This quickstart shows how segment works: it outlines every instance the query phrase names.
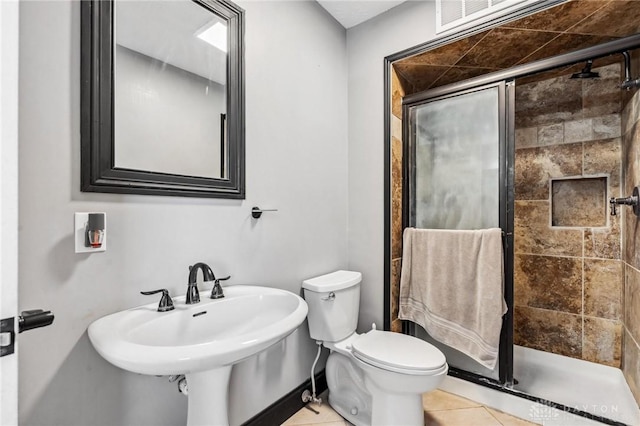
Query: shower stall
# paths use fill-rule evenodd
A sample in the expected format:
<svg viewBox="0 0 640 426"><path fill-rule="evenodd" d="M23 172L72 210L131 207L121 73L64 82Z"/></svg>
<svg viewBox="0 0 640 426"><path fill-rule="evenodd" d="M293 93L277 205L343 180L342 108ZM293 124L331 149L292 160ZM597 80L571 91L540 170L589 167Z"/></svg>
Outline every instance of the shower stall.
<svg viewBox="0 0 640 426"><path fill-rule="evenodd" d="M402 101L402 181L400 190L388 187L390 193L402 193L402 207L389 200L390 211L401 211L401 228L460 229L502 228L505 277L504 297L509 309L503 318L498 364L492 371L465 355L431 338L425 330L411 322L403 322L401 331L392 317L397 308L393 297L385 315L390 328L419 337L437 346L447 357L452 376L598 422L615 425L640 425L640 411L621 369L624 361L640 367L640 362L625 354L624 339L630 339L624 307L624 287L636 271L627 261L635 236L631 209L619 206L620 215L610 215L609 198L626 197L639 182L633 182L634 166L630 145L639 144L634 118L640 114L640 93L633 96L620 89L630 85L628 49L640 46L640 38L633 37L405 96ZM387 292L392 297L399 268L395 263L389 265ZM531 412L531 421L554 424L548 412ZM398 217L389 217L385 229L397 228Z"/></svg>

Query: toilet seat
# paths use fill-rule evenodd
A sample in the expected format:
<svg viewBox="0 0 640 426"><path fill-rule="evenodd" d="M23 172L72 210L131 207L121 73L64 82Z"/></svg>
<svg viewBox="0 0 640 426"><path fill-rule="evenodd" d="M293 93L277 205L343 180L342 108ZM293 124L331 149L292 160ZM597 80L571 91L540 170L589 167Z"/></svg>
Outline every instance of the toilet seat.
<svg viewBox="0 0 640 426"><path fill-rule="evenodd" d="M389 371L412 375L428 375L438 373L446 366L446 357L434 346L417 338L398 333L373 330L352 341L352 354L359 360L370 365Z"/></svg>

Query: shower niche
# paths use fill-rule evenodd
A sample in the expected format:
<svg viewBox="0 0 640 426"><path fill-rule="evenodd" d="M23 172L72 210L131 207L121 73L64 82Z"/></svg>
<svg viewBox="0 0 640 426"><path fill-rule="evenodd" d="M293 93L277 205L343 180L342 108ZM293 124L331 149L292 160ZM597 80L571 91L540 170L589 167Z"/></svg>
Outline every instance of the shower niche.
<svg viewBox="0 0 640 426"><path fill-rule="evenodd" d="M580 178L551 179L551 227L607 227L607 177L578 177Z"/></svg>

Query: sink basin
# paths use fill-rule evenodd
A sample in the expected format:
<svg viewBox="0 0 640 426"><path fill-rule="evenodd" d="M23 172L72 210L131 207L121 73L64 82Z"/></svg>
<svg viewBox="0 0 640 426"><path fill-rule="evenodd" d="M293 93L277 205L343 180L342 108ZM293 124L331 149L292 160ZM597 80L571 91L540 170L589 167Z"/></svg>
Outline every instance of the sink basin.
<svg viewBox="0 0 640 426"><path fill-rule="evenodd" d="M189 391L189 412L187 424L228 424L226 417L228 379L232 365L260 352L281 340L295 330L305 320L308 309L305 301L291 292L266 287L235 285L224 288L225 298L212 300L203 291L200 303L187 305L184 297L173 298L175 309L168 312L157 312L157 302L108 315L93 322L88 329L89 338L99 354L111 363L123 369L136 373L154 375L170 375L185 374ZM211 405L216 394L220 400L218 404ZM204 398L202 403L210 408L200 407L200 395ZM211 410L210 406L216 406L217 410Z"/></svg>
<svg viewBox="0 0 640 426"><path fill-rule="evenodd" d="M299 296L287 291L265 287L236 285L224 288L225 297L221 299L209 299L203 291L200 303L189 305L184 304L184 297L174 298L175 309L168 312L157 312L157 302L105 316L90 325L88 331L92 343L101 356L118 367L137 373L153 375L165 375L184 374L211 369L215 367L234 364L263 350L285 337L297 328L307 316L307 305Z"/></svg>

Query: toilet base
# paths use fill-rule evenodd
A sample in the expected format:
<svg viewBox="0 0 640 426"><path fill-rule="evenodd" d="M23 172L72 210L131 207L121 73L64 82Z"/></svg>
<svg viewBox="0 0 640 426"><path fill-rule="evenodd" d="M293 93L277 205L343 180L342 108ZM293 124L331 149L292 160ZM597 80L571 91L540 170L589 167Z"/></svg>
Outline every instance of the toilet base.
<svg viewBox="0 0 640 426"><path fill-rule="evenodd" d="M372 426L400 425L407 426L424 426L424 413L422 401L422 394L390 394L389 392L379 388L369 380L367 380L367 386L372 394L372 398L374 402L372 414Z"/></svg>
<svg viewBox="0 0 640 426"><path fill-rule="evenodd" d="M332 352L327 360L325 371L329 393L328 401L332 408L340 415L351 423L357 426L367 426L371 424L372 401L371 396L365 387L364 381L365 379L362 370L352 363L347 356L340 354L336 352Z"/></svg>
<svg viewBox="0 0 640 426"><path fill-rule="evenodd" d="M379 395L375 400L381 400L380 406L377 404L373 407L372 412L350 412L341 399L335 400L329 389L329 395L328 402L331 407L346 420L356 426L387 426L392 425L415 426L424 426L424 413L422 403L422 395Z"/></svg>
<svg viewBox="0 0 640 426"><path fill-rule="evenodd" d="M326 374L329 391L329 403L334 410L348 421L357 426L385 426L392 425L415 426L424 426L424 414L422 402L422 393L436 388L446 374L446 366L434 376L422 377L417 376L397 377L397 373L382 371L376 367L366 365L345 355L333 351L326 362ZM395 382L405 383L407 392L393 392L385 386L392 383L386 378L389 374L396 378ZM415 388L415 392L410 391Z"/></svg>

